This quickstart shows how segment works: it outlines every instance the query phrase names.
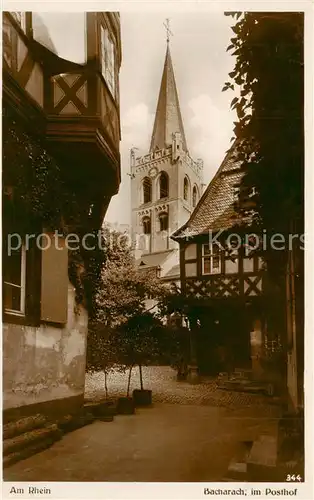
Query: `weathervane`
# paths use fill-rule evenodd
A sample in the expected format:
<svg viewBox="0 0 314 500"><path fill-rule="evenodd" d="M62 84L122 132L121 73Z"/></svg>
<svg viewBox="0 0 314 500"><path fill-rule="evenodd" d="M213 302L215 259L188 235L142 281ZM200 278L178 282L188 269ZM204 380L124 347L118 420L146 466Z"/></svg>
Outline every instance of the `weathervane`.
<svg viewBox="0 0 314 500"><path fill-rule="evenodd" d="M173 36L173 34L170 29L170 20L171 19L167 18L164 23L164 25L166 29L167 39L167 43L169 43L170 39L170 35Z"/></svg>

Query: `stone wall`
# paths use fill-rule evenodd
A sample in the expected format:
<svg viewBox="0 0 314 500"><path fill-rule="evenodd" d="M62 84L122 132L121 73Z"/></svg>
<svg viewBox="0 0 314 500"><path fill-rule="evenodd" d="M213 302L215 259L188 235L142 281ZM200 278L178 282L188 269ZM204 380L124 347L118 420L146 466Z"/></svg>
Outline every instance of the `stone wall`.
<svg viewBox="0 0 314 500"><path fill-rule="evenodd" d="M78 311L75 310L75 292L73 286L69 284L68 293L68 320L64 327L42 324L38 327L26 326L14 324L4 324L3 329L3 410L21 407L34 404L71 398L84 394L86 350L88 319L86 310L80 307Z"/></svg>

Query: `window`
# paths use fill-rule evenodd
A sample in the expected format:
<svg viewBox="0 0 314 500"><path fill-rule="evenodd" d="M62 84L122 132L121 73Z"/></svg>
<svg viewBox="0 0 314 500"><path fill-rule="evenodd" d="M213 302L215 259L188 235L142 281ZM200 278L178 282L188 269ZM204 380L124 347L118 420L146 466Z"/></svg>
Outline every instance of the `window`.
<svg viewBox="0 0 314 500"><path fill-rule="evenodd" d="M168 175L164 172L162 172L159 179L159 185L160 195L160 199L168 197L169 192L169 188Z"/></svg>
<svg viewBox="0 0 314 500"><path fill-rule="evenodd" d="M17 250L13 250L9 252L4 244L3 251L3 270L4 280L3 284L4 302L4 308L5 312L12 314L24 316L25 314L25 297L26 275L26 252L24 244Z"/></svg>
<svg viewBox="0 0 314 500"><path fill-rule="evenodd" d="M164 213L161 213L159 217L160 227L160 231L164 231L168 230L168 214Z"/></svg>
<svg viewBox="0 0 314 500"><path fill-rule="evenodd" d="M152 187L151 180L147 177L145 177L143 181L143 201L144 203L148 203L151 202L152 196Z"/></svg>
<svg viewBox="0 0 314 500"><path fill-rule="evenodd" d="M143 230L144 234L148 234L147 235L151 234L151 221L150 217L145 217L142 222L143 224Z"/></svg>
<svg viewBox="0 0 314 500"><path fill-rule="evenodd" d="M101 25L101 66L102 74L113 96L115 95L115 63L114 48L114 44L110 39L108 30Z"/></svg>
<svg viewBox="0 0 314 500"><path fill-rule="evenodd" d="M202 249L202 274L219 274L221 271L221 256L218 244L211 245L209 244L203 244Z"/></svg>
<svg viewBox="0 0 314 500"><path fill-rule="evenodd" d="M15 20L20 26L23 30L25 33L26 29L26 12L11 12L11 14Z"/></svg>
<svg viewBox="0 0 314 500"><path fill-rule="evenodd" d="M234 202L239 202L242 204L240 205L247 203L248 201L251 205L253 203L253 199L249 201L249 199L254 197L257 193L256 189L254 186L251 188L245 186L235 185L233 188L233 194Z"/></svg>
<svg viewBox="0 0 314 500"><path fill-rule="evenodd" d="M240 191L240 187L238 186L234 186L233 189L233 198L235 202L239 200Z"/></svg>
<svg viewBox="0 0 314 500"><path fill-rule="evenodd" d="M195 185L193 188L192 199L192 203L193 207L195 207L197 203L197 189Z"/></svg>
<svg viewBox="0 0 314 500"><path fill-rule="evenodd" d="M188 180L185 176L184 181L184 200L188 201L189 193L189 185Z"/></svg>

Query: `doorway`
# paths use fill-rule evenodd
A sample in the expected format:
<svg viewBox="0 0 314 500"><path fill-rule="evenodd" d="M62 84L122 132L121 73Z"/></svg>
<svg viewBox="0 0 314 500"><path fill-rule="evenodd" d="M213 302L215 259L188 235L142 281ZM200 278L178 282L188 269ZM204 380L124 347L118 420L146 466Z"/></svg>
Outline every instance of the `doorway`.
<svg viewBox="0 0 314 500"><path fill-rule="evenodd" d="M200 325L197 337L197 354L200 373L204 375L216 375L222 371L226 371L231 372L235 369L247 369L251 367L250 336L250 332L251 326L250 319L244 307L228 304L224 304L214 307L205 308L199 313Z"/></svg>

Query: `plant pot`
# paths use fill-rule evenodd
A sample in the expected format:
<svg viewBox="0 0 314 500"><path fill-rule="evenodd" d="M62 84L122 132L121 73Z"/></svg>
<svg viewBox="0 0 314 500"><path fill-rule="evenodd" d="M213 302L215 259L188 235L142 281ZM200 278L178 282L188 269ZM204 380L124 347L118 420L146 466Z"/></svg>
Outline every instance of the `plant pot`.
<svg viewBox="0 0 314 500"><path fill-rule="evenodd" d="M99 419L103 417L112 417L116 414L116 410L115 406L107 402L103 402L101 403L95 404L92 409L92 411L95 417Z"/></svg>
<svg viewBox="0 0 314 500"><path fill-rule="evenodd" d="M112 422L114 420L114 416L112 415L108 415L106 416L99 416L98 419L99 421L106 422Z"/></svg>
<svg viewBox="0 0 314 500"><path fill-rule="evenodd" d="M141 406L148 406L152 404L152 392L151 390L139 389L135 389L133 392L133 397L134 403L136 407Z"/></svg>
<svg viewBox="0 0 314 500"><path fill-rule="evenodd" d="M127 397L120 397L117 402L117 414L124 415L130 414L134 414L135 412L135 407L134 403L133 398Z"/></svg>

